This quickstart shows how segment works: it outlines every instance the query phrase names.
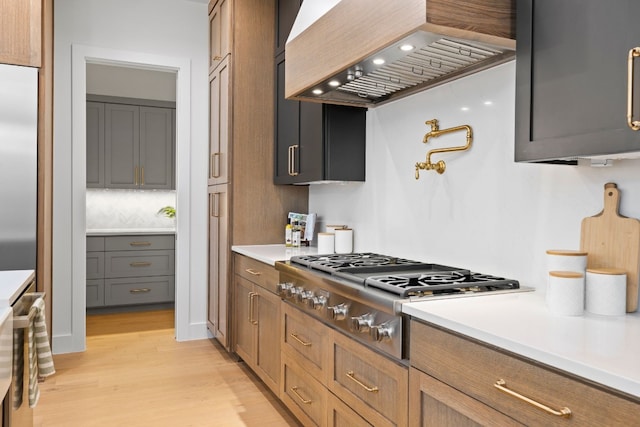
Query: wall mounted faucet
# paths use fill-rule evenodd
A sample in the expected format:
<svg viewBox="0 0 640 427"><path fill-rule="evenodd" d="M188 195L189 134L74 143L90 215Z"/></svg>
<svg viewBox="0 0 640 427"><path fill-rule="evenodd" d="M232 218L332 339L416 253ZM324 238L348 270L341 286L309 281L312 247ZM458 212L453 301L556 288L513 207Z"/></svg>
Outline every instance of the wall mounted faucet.
<svg viewBox="0 0 640 427"><path fill-rule="evenodd" d="M462 146L435 149L428 151L425 162L418 162L415 166L415 176L416 180L419 179L419 172L421 169L426 170L434 170L440 174L444 173L446 166L445 162L441 160L436 163L431 163L431 155L435 153L440 153L458 151L464 151L470 148L472 141L472 129L468 124L440 130L437 118L424 122L432 128L428 133L424 135L423 143L427 143L430 138L435 138L441 135L459 131L466 130L466 144Z"/></svg>

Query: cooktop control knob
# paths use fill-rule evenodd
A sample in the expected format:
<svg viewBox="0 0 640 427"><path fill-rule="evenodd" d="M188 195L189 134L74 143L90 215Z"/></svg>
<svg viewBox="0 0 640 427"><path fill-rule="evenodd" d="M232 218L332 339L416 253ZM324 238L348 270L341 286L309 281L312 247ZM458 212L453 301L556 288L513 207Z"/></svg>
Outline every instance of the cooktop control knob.
<svg viewBox="0 0 640 427"><path fill-rule="evenodd" d="M306 299L306 306L312 309L321 310L326 305L327 299L326 297L322 295L315 296L314 297L313 292L310 297Z"/></svg>
<svg viewBox="0 0 640 427"><path fill-rule="evenodd" d="M388 324L383 324L375 326L371 326L369 333L371 338L376 342L380 342L391 339L393 331L393 328Z"/></svg>
<svg viewBox="0 0 640 427"><path fill-rule="evenodd" d="M299 293L302 288L298 287L296 287L292 285L285 290L285 294L287 298L295 298L296 294Z"/></svg>
<svg viewBox="0 0 640 427"><path fill-rule="evenodd" d="M350 329L355 332L365 333L369 332L372 325L374 319L372 314L367 313L360 316L350 318Z"/></svg>
<svg viewBox="0 0 640 427"><path fill-rule="evenodd" d="M293 284L288 282L284 283L278 283L276 286L276 294L278 295L282 295L286 293L287 289L289 289L293 287Z"/></svg>
<svg viewBox="0 0 640 427"><path fill-rule="evenodd" d="M344 320L346 317L348 313L348 306L343 303L338 304L338 305L330 307L327 308L329 317L333 320L339 321L340 320Z"/></svg>
<svg viewBox="0 0 640 427"><path fill-rule="evenodd" d="M299 288L299 292L295 295L296 302L301 303L305 303L313 294L312 292L304 290L303 288Z"/></svg>

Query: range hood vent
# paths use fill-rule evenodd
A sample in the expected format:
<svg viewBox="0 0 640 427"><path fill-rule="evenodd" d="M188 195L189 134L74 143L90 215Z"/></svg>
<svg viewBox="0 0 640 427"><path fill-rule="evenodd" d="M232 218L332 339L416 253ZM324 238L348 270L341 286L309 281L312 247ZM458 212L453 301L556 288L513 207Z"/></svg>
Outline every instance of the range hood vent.
<svg viewBox="0 0 640 427"><path fill-rule="evenodd" d="M307 101L372 107L423 90L513 59L515 55L515 7L510 0L473 1L451 0L402 0L391 2L377 2L373 7L370 0L343 0L290 41L286 45L285 95L289 98Z"/></svg>

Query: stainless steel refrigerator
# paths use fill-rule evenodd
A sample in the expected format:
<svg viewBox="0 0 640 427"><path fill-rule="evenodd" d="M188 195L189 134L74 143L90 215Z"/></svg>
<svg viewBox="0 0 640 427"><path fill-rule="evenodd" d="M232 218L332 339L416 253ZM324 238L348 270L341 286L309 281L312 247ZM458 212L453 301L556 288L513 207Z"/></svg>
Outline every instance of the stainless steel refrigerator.
<svg viewBox="0 0 640 427"><path fill-rule="evenodd" d="M12 270L35 269L36 263L36 225L37 203L37 108L38 70L35 68L0 64L0 270Z"/></svg>

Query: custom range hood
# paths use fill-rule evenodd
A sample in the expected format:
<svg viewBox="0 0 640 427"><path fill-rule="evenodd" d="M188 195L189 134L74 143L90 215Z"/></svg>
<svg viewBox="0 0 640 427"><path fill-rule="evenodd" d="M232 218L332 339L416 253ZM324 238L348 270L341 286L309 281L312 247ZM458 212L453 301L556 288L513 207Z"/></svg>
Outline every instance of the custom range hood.
<svg viewBox="0 0 640 427"><path fill-rule="evenodd" d="M515 0L341 0L328 10L312 6L319 3L327 4L326 0L305 0L286 44L285 79L285 96L291 99L327 103L370 107L402 97L508 61L515 57Z"/></svg>

